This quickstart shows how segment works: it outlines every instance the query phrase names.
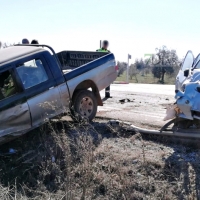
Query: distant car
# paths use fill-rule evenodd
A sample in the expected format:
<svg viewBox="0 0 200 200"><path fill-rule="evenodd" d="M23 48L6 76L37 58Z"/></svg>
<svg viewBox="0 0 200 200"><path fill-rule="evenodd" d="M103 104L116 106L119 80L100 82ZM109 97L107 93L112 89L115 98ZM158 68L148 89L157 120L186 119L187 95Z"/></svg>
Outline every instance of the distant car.
<svg viewBox="0 0 200 200"><path fill-rule="evenodd" d="M73 108L72 114L79 113L77 114L86 117L91 120L95 117L97 110L97 105L102 106L103 104L99 92L113 82L117 77L115 57L112 53L104 55L105 54L97 55L96 51L93 58L91 58L91 54L85 53L73 54L77 61L80 61L77 55L81 55L83 62L78 62L81 66L76 65L69 70L64 70L62 65L60 65L65 57L57 55L52 48L47 46L52 52L41 47L45 45L40 46L15 46L0 50L0 142L4 141L3 136L17 136L27 132L43 124L47 118L52 118L64 112L66 107ZM84 61L84 57L90 58L92 62Z"/></svg>

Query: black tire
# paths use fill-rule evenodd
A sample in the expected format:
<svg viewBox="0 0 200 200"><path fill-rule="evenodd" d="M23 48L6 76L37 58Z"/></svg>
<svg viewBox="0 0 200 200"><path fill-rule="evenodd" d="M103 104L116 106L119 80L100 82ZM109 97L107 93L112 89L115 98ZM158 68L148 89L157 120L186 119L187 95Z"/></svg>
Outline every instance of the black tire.
<svg viewBox="0 0 200 200"><path fill-rule="evenodd" d="M78 90L74 95L72 102L72 106L71 110L72 118L74 121L80 121L83 119L87 119L90 121L91 121L95 118L97 110L97 101L95 96L94 93L88 90Z"/></svg>

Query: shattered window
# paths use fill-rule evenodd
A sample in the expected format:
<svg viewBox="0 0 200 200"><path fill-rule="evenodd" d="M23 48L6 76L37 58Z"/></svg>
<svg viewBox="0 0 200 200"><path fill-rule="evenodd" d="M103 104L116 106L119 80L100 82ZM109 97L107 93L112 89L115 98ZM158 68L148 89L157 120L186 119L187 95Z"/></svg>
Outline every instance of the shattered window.
<svg viewBox="0 0 200 200"><path fill-rule="evenodd" d="M6 71L1 73L0 74L0 100L2 100L13 95L17 93L16 87L14 83L12 75L11 75L10 71Z"/></svg>
<svg viewBox="0 0 200 200"><path fill-rule="evenodd" d="M41 60L39 59L34 59L27 62L21 64L17 66L17 71L23 84L25 89L30 88L48 80L48 77L45 70Z"/></svg>

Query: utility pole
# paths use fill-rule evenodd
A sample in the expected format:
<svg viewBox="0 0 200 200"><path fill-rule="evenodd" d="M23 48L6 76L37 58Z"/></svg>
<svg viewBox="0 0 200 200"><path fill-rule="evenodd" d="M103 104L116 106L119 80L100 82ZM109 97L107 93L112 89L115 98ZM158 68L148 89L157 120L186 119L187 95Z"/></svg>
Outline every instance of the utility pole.
<svg viewBox="0 0 200 200"><path fill-rule="evenodd" d="M129 59L131 59L131 55L129 53L128 56L127 68L126 73L127 71L126 76L126 82L129 83Z"/></svg>

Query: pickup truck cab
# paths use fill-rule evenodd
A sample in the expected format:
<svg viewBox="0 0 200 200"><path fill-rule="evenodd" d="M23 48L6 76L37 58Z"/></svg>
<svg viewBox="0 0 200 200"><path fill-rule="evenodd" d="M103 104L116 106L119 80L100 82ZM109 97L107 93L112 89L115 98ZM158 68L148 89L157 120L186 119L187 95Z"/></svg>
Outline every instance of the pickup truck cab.
<svg viewBox="0 0 200 200"><path fill-rule="evenodd" d="M10 47L0 50L0 143L3 136L17 136L27 132L45 123L46 119L52 118L62 113L65 113L67 108L73 110L74 117L76 112L76 114L86 117L91 120L95 117L97 110L97 106L102 106L103 104L99 92L113 82L117 76L115 59L113 54L108 54L74 69L68 70L63 70L58 57L52 48L45 45L19 45ZM45 49L44 46L49 48L51 51Z"/></svg>

